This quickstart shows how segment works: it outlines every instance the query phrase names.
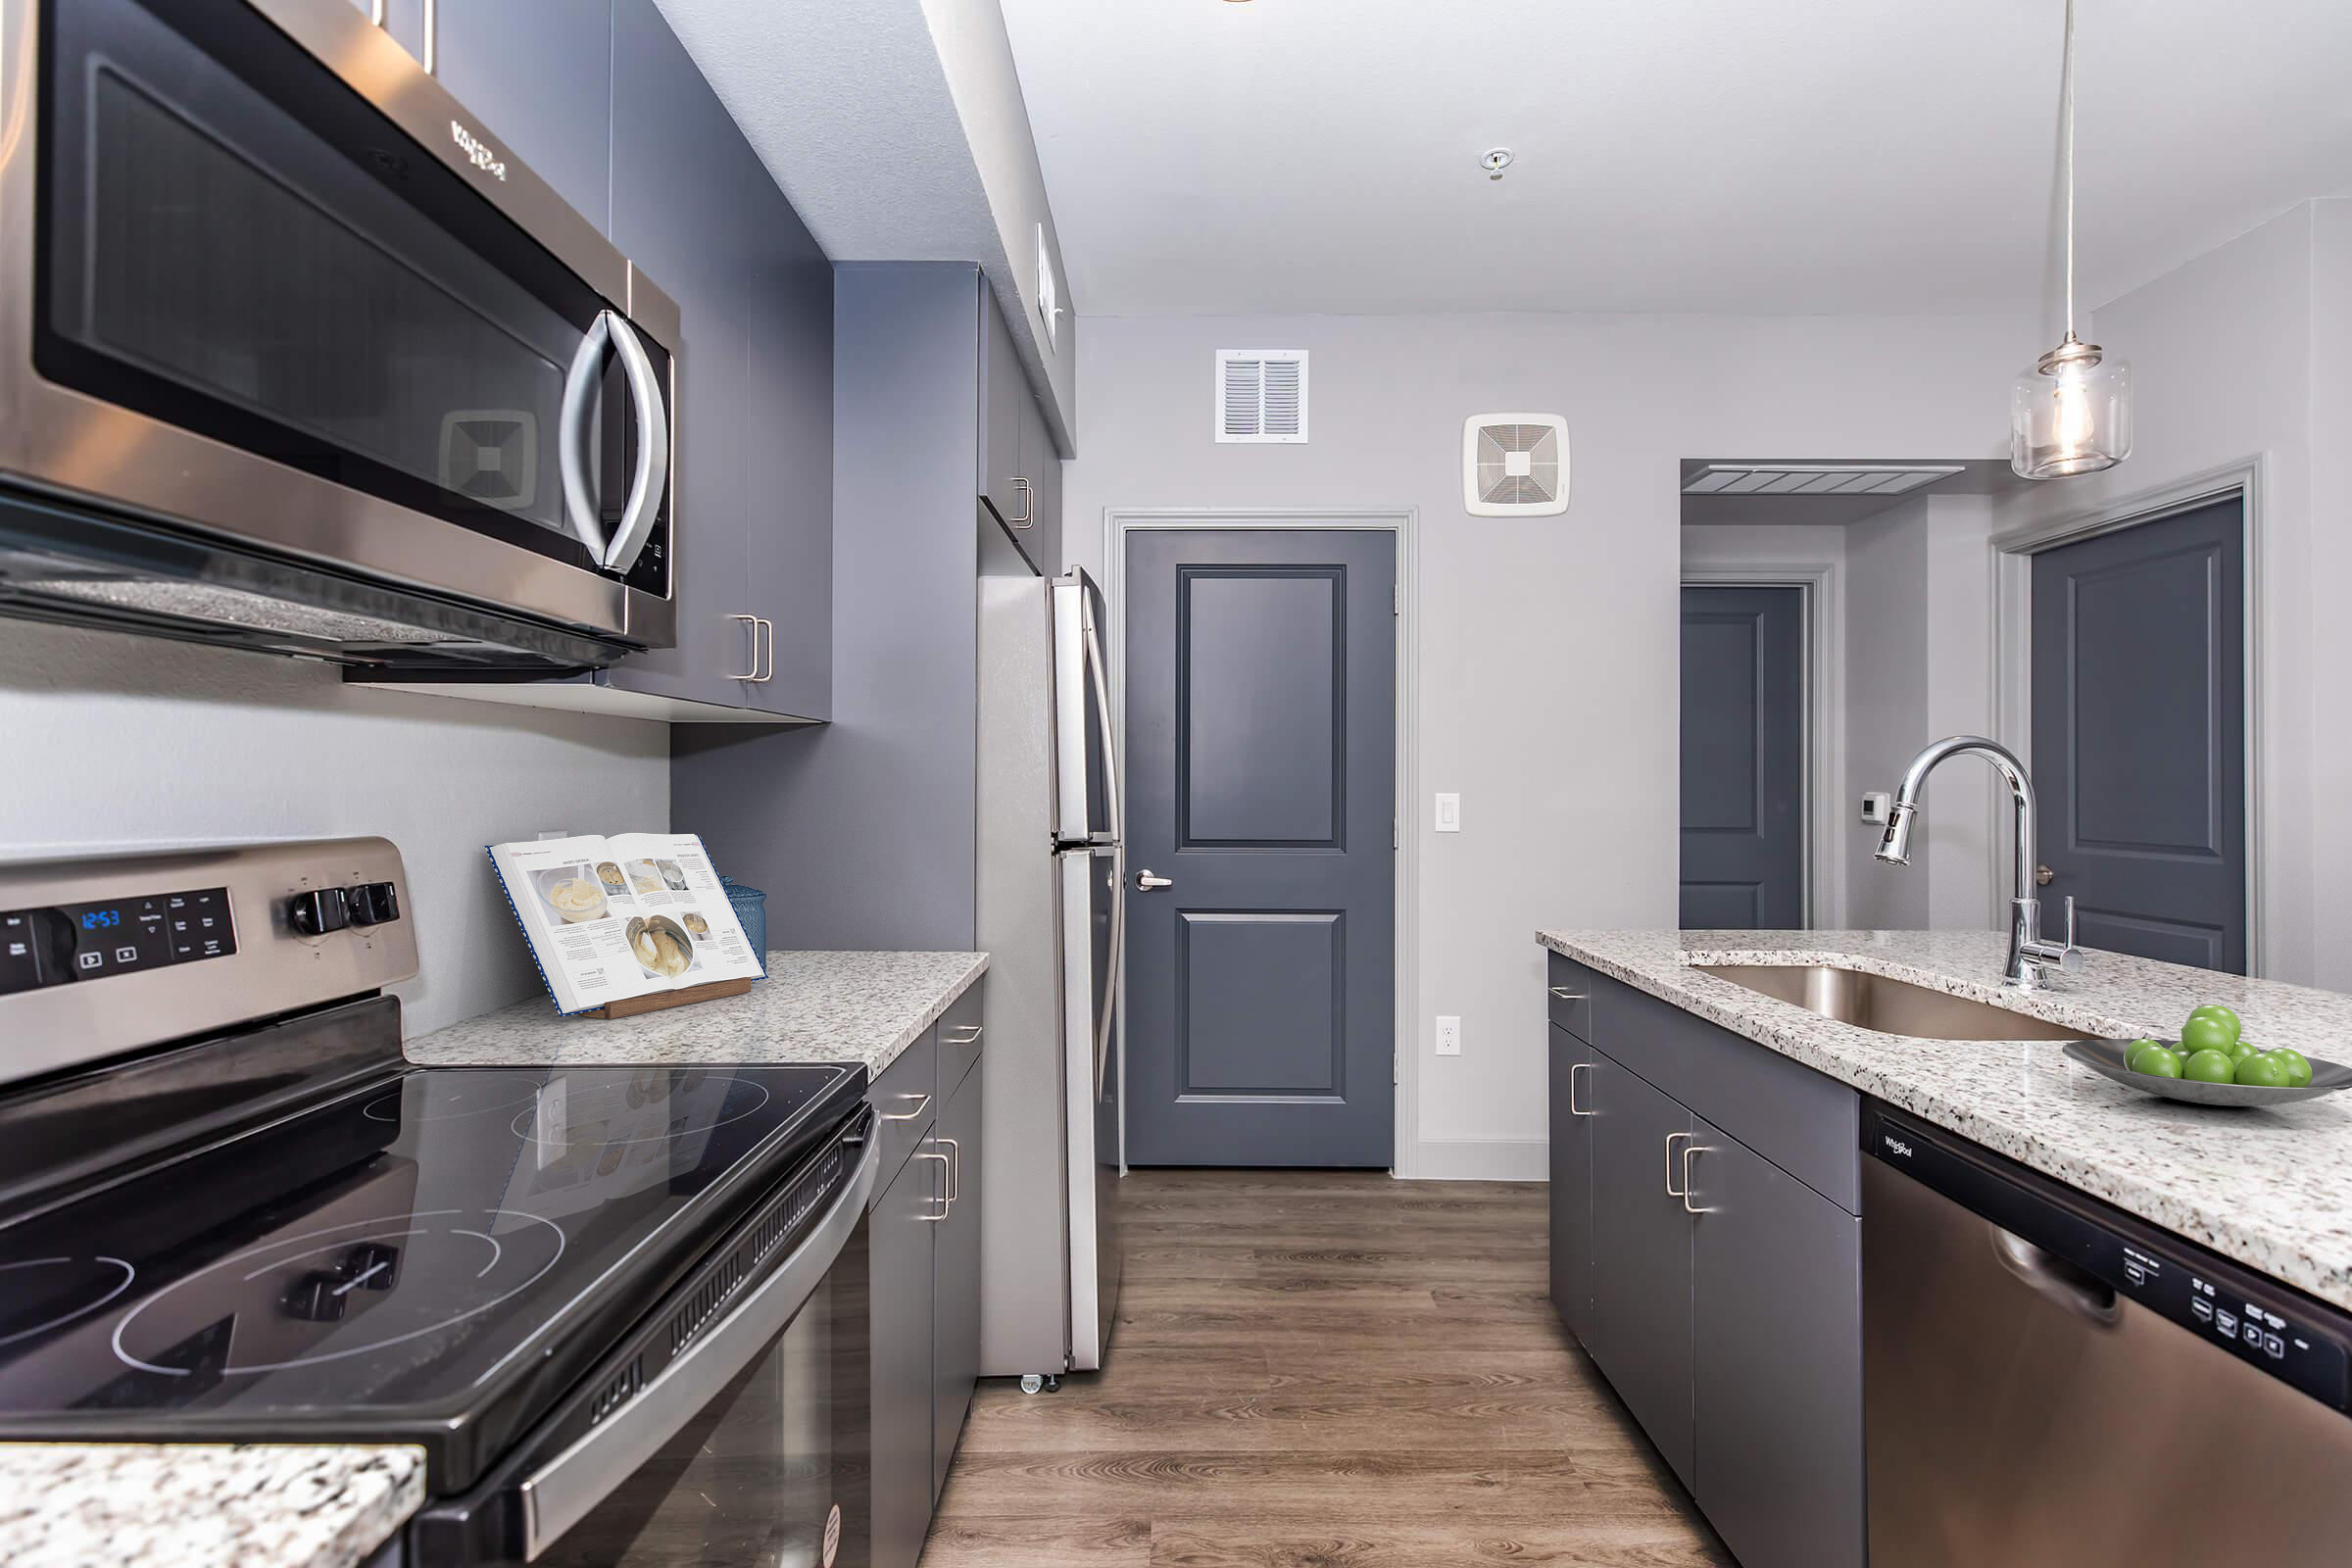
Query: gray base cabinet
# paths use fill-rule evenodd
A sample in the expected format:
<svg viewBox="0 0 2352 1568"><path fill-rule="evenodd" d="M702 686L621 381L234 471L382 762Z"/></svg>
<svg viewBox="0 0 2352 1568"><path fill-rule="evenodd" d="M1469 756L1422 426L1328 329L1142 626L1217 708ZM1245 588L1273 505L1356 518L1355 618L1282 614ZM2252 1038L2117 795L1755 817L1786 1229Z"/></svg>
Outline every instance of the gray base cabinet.
<svg viewBox="0 0 2352 1568"><path fill-rule="evenodd" d="M979 1359L982 1076L971 1020L980 1015L980 988L974 987L876 1080L868 1097L876 1109L883 1159L882 1190L869 1208L872 1299L870 1309L873 1568L915 1568L972 1399ZM941 1035L966 1041L943 1054Z"/></svg>
<svg viewBox="0 0 2352 1568"><path fill-rule="evenodd" d="M1579 1342L1590 1343L1592 1332L1592 1110L1587 1101L1593 1062L1590 1046L1556 1024L1550 1031L1550 1145L1549 1149L1550 1288L1554 1306Z"/></svg>
<svg viewBox="0 0 2352 1568"><path fill-rule="evenodd" d="M1554 956L1551 976L1552 1131L1553 1192L1553 1293L1562 1314L1743 1568L1862 1568L1866 1552L1862 1419L1857 1094L1832 1080L1626 986Z"/></svg>

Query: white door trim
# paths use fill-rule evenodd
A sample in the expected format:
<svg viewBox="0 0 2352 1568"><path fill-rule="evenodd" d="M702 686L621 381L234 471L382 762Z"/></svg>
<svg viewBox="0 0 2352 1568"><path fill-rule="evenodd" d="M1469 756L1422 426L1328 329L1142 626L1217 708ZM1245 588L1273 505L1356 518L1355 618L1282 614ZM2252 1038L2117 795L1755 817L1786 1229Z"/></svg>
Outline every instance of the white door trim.
<svg viewBox="0 0 2352 1568"><path fill-rule="evenodd" d="M1125 538L1136 530L1271 530L1341 529L1395 533L1397 599L1394 800L1397 819L1395 905L1394 1176L1403 1180L1421 1176L1419 1151L1418 976L1409 956L1418 951L1419 838L1410 820L1417 792L1418 644L1416 607L1419 544L1418 510L1409 506L1360 509L1285 509L1108 508L1104 514L1104 586L1113 631L1108 658L1121 775L1125 777ZM1123 1059L1125 1012L1119 1022Z"/></svg>
<svg viewBox="0 0 2352 1568"><path fill-rule="evenodd" d="M2032 557L2052 548L2141 524L2235 496L2242 502L2244 603L2245 819L2247 967L2253 977L2266 973L2265 857L2267 814L2260 757L2263 740L2278 719L2265 709L2268 695L2263 654L2263 545L2269 454L2256 454L2119 498L2061 514L1995 535L1989 542L1993 566L1994 733L2031 766ZM1988 915L1996 927L2006 921L2010 858L2008 813L2003 811L1999 830L1990 836L1992 898Z"/></svg>
<svg viewBox="0 0 2352 1568"><path fill-rule="evenodd" d="M1801 592L1804 642L1803 747L1804 916L1809 929L1842 929L1846 922L1846 834L1838 830L1846 788L1843 767L1846 755L1841 568L1834 562L1685 562L1680 568L1683 587L1793 587Z"/></svg>

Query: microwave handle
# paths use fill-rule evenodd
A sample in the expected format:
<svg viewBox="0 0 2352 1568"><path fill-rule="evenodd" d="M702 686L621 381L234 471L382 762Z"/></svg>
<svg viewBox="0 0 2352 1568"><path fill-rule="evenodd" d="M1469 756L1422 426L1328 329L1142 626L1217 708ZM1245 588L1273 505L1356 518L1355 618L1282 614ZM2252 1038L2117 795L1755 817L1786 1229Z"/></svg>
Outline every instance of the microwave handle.
<svg viewBox="0 0 2352 1568"><path fill-rule="evenodd" d="M852 1180L837 1194L827 1213L785 1261L731 1311L669 1364L612 1419L600 1424L519 1483L525 1561L535 1560L632 1476L737 1377L757 1362L807 1303L863 1218L880 1170L881 1139L868 1135Z"/></svg>
<svg viewBox="0 0 2352 1568"><path fill-rule="evenodd" d="M616 312L602 310L585 332L566 374L560 420L560 462L565 510L572 533L608 570L624 573L633 566L648 538L668 478L669 434L665 404L657 374L634 330ZM588 424L594 415L603 351L609 345L616 352L628 383L639 441L630 493L617 531L608 540L601 525L589 482L585 452Z"/></svg>

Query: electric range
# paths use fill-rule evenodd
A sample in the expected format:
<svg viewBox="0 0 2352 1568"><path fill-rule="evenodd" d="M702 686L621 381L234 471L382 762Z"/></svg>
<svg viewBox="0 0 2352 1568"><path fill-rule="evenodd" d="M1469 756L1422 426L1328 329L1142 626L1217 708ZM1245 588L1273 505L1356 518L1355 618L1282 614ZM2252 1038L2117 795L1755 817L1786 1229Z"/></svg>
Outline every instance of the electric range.
<svg viewBox="0 0 2352 1568"><path fill-rule="evenodd" d="M416 1561L634 1563L652 1541L689 1541L707 1560L834 1562L844 1540L861 1541L865 1408L865 1204L875 1170L863 1067L823 1065L417 1068L401 1058L399 1003L379 989L416 971L398 855L378 840L1 868L0 1079L24 1059L51 1068L0 1086L0 1440L402 1442L426 1449L429 1503L410 1534ZM323 887L380 886L373 924L311 937L294 914ZM201 891L218 950L173 955L171 940ZM729 1475L688 1477L716 1432L728 1432Z"/></svg>

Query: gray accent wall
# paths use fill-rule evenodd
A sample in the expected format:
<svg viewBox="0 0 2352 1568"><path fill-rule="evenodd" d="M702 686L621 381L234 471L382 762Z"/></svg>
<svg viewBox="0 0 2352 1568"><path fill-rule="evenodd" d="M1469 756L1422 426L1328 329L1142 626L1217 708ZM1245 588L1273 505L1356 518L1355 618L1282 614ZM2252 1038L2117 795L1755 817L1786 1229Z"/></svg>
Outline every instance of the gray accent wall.
<svg viewBox="0 0 2352 1568"><path fill-rule="evenodd" d="M719 870L765 891L771 948L966 950L974 946L976 600L977 510L973 481L978 414L978 270L965 263L853 263L835 270L833 721L783 732L684 724L673 730L672 813L680 829L701 832Z"/></svg>

